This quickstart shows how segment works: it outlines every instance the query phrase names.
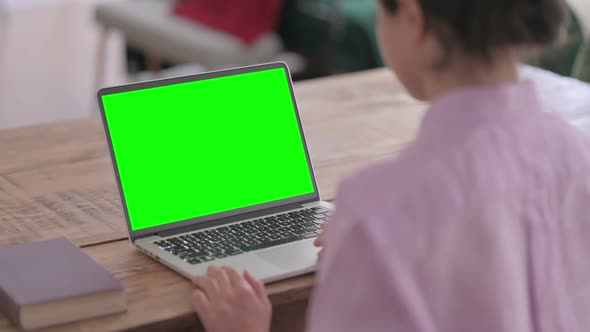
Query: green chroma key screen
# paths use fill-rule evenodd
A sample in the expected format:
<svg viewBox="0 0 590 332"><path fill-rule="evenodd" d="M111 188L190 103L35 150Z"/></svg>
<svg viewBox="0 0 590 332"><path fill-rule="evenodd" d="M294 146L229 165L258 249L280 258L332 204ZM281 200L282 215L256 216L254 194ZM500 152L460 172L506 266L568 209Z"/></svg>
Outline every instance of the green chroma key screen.
<svg viewBox="0 0 590 332"><path fill-rule="evenodd" d="M270 69L255 72L101 96L132 230L138 230L303 195L315 192L285 69Z"/></svg>

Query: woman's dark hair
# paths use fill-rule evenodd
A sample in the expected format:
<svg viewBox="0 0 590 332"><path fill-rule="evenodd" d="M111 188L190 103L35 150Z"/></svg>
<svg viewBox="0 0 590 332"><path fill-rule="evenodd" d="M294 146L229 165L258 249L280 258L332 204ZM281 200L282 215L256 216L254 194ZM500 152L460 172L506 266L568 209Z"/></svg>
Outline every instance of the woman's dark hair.
<svg viewBox="0 0 590 332"><path fill-rule="evenodd" d="M418 0L421 6L425 16L447 50L458 46L470 54L482 56L489 59L493 50L507 47L549 44L556 41L560 35L568 13L563 0ZM387 11L394 14L398 8L398 0L381 0L382 4Z"/></svg>

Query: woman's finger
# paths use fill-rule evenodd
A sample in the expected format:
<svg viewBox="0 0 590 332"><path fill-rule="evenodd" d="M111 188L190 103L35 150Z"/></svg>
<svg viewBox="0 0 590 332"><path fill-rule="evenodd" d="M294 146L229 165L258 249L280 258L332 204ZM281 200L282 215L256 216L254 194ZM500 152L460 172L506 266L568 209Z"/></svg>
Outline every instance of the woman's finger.
<svg viewBox="0 0 590 332"><path fill-rule="evenodd" d="M202 320L206 320L209 316L210 311L209 310L209 301L207 297L203 291L198 289L193 292L192 297L192 304L194 309Z"/></svg>
<svg viewBox="0 0 590 332"><path fill-rule="evenodd" d="M215 296L218 292L218 288L217 283L214 279L204 276L197 276L192 280L195 285L204 292L208 299L210 299Z"/></svg>
<svg viewBox="0 0 590 332"><path fill-rule="evenodd" d="M229 278L225 270L225 269L219 267L211 266L210 266L207 271L207 276L211 279L215 280L217 284L218 292L223 293L230 289L231 285L229 279Z"/></svg>
<svg viewBox="0 0 590 332"><path fill-rule="evenodd" d="M231 285L231 287L236 288L240 287L244 284L244 280L238 272L234 269L227 267L222 268L224 269L226 273L229 278L229 281Z"/></svg>
<svg viewBox="0 0 590 332"><path fill-rule="evenodd" d="M323 246L324 239L324 235L322 234L321 234L313 241L314 246L319 247Z"/></svg>
<svg viewBox="0 0 590 332"><path fill-rule="evenodd" d="M323 254L324 254L324 250L326 249L322 248L318 253L318 258L322 258Z"/></svg>
<svg viewBox="0 0 590 332"><path fill-rule="evenodd" d="M245 271L244 274L244 278L250 285L254 290L256 295L261 301L265 302L269 299L268 298L264 285L252 275L249 271Z"/></svg>

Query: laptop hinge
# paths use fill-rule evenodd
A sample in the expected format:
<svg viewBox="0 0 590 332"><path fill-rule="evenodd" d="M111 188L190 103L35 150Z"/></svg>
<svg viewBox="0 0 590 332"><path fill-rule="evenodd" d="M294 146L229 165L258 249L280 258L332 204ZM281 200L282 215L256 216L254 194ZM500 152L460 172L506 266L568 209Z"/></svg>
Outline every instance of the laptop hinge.
<svg viewBox="0 0 590 332"><path fill-rule="evenodd" d="M303 207L310 202L300 203L291 204L262 210L245 214L242 214L225 218L199 223L192 225L181 227L159 232L154 235L165 237L183 233L191 232L215 226L220 226L242 220L249 219L296 209ZM315 199L314 202L318 202Z"/></svg>

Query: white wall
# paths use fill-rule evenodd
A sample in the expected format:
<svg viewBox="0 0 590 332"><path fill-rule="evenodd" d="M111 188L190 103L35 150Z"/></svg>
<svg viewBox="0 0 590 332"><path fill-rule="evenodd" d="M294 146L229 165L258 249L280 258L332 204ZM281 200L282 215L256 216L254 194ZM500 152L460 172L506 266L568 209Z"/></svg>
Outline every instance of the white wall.
<svg viewBox="0 0 590 332"><path fill-rule="evenodd" d="M571 6L581 20L584 27L588 35L590 36L590 0L566 0Z"/></svg>
<svg viewBox="0 0 590 332"><path fill-rule="evenodd" d="M100 30L94 20L94 5L98 0L11 0L17 6L9 8L9 20L0 25L0 129L60 121L96 114L95 79L96 55ZM122 39L116 34L112 34L107 45L107 59L104 85L118 84L124 82L124 55Z"/></svg>
<svg viewBox="0 0 590 332"><path fill-rule="evenodd" d="M72 0L0 0L0 2L5 2L9 8L32 8L42 6L52 6L65 4L72 3Z"/></svg>

